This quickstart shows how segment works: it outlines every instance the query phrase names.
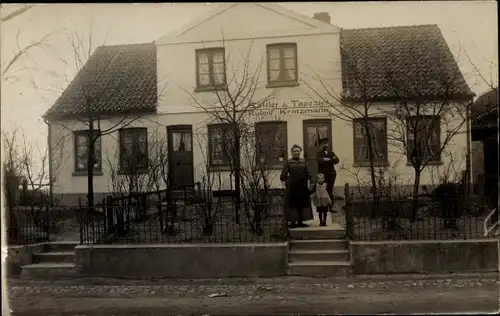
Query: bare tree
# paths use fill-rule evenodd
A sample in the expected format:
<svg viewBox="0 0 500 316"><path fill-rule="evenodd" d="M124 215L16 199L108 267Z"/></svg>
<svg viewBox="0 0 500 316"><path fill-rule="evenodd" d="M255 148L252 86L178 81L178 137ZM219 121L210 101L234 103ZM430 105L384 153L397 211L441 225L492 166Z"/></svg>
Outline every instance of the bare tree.
<svg viewBox="0 0 500 316"><path fill-rule="evenodd" d="M473 93L468 89L458 66L451 67L443 61L441 55L428 51L427 56L407 55L409 68L403 74L387 71L385 75L391 92L396 97L391 108L384 111L389 118L388 139L392 146L408 157L408 161L414 169L414 179L412 196L413 200L413 219L415 219L418 206L418 200L421 177L423 170L434 163L441 160L442 153L448 146L452 144L455 138L464 132L463 128L467 126L469 119L469 114ZM423 57L433 66L424 68L419 66L419 62ZM466 173L469 168L468 162Z"/></svg>
<svg viewBox="0 0 500 316"><path fill-rule="evenodd" d="M29 214L35 225L39 225L44 224L39 221L41 212L49 205L48 182L48 149L42 150L26 139L23 131L17 128L12 132L2 131L4 151L5 155L4 164L5 180L3 189L6 199L6 203L9 221L9 236L16 239L18 229L17 224L20 216L25 218L26 212L15 212L16 205L21 205L28 208ZM55 166L54 172L60 172L59 166ZM50 225L42 227L45 229L50 229ZM58 143L54 146L59 147L62 143Z"/></svg>
<svg viewBox="0 0 500 316"><path fill-rule="evenodd" d="M253 51L251 42L247 51L241 53L233 59L230 53L225 54L226 49L216 58L221 58L223 62L221 71L210 71L208 88L211 93L209 98L201 99L181 86L184 91L190 95L196 105L208 115L208 121L214 123L225 124L230 128L221 130L219 141L228 158L229 168L234 181L235 189L235 208L236 222L239 223L239 212L241 205L241 185L242 181L241 168L241 158L242 152L241 147L251 112L257 109L276 95L279 90L274 88L270 93L265 91L265 84L263 80L264 58ZM225 47L223 38L221 47Z"/></svg>
<svg viewBox="0 0 500 316"><path fill-rule="evenodd" d="M13 56L3 62L1 78L3 82L11 81L16 79L16 73L20 71L29 69L24 62L22 66L19 66L20 61L22 61L24 57L27 57L33 50L40 49L49 49L53 47L50 43L50 39L60 32L60 30L55 30L46 34L40 38L33 41L27 44L22 44L21 37L22 29L16 28L15 48ZM18 8L7 14L2 14L2 20L3 28L9 29L9 25L13 19L18 19L36 6L32 5L25 5L19 8ZM3 5L2 10L3 12Z"/></svg>
<svg viewBox="0 0 500 316"><path fill-rule="evenodd" d="M209 235L213 233L213 226L218 216L223 209L222 201L221 198L215 198L213 195L214 190L219 190L222 186L222 181L221 174L213 169L210 164L210 160L208 156L208 153L205 148L208 141L208 134L205 138L203 134L196 134L195 139L201 152L201 156L203 157L203 162L196 167L195 172L197 173L197 177L202 180L197 183L196 195L197 215L201 217L203 221L203 230L204 234ZM173 225L172 228L168 231L173 231Z"/></svg>
<svg viewBox="0 0 500 316"><path fill-rule="evenodd" d="M93 34L94 27L92 18L90 24L90 32L85 36L75 31L69 31L68 42L70 43L73 55L73 63L79 74L70 82L68 88L76 95L72 97L78 98L77 104L70 104L69 107L78 107L80 110L69 118L84 124L88 130L87 151L87 172L88 178L87 185L88 189L87 200L88 207L93 207L94 203L93 182L94 166L99 162L96 158L96 142L104 136L113 134L119 130L129 126L144 116L144 111L140 109L124 111L121 105L113 105L111 110L105 106L111 102L127 102L119 99L119 93L130 90L134 82L130 82L129 78L123 79L114 69L118 66L123 67L134 67L117 57L121 54L126 54L120 48L108 49L104 46L97 47ZM71 131L74 129L74 124L70 127L65 120L54 119L53 122ZM66 102L75 103L64 91L61 98L66 97ZM71 109L64 109L71 114ZM62 62L69 64L66 60ZM155 88L157 83L155 80Z"/></svg>
<svg viewBox="0 0 500 316"><path fill-rule="evenodd" d="M261 221L272 214L269 214L273 206L271 199L271 182L272 170L269 162L273 160L276 146L279 145L277 140L285 136L280 130L272 129L262 134L264 135L258 135L255 126L247 125L245 129L240 127L242 139L241 151L242 155L241 174L241 184L244 200L244 207L246 218L253 232L259 234L261 233Z"/></svg>
<svg viewBox="0 0 500 316"><path fill-rule="evenodd" d="M2 16L1 20L2 22L6 22L15 18L23 14L32 8L33 8L34 5L25 5L20 8L16 9L10 13L4 16Z"/></svg>
<svg viewBox="0 0 500 316"><path fill-rule="evenodd" d="M320 98L329 108L330 115L336 118L355 125L355 129L359 130L360 134L365 135L364 140L367 150L357 149L355 155L367 157L368 164L360 167L369 167L370 173L370 186L373 199L377 199L378 192L377 181L377 167L381 167L385 162L388 153L381 147L377 146L376 133L381 129L377 124L369 119L377 116L380 112L377 106L383 100L389 87L386 81L373 81L385 71L382 61L382 53L375 42L368 42L365 48L370 53L360 57L351 47L341 46L341 56L351 56L342 60L344 90L340 91L325 78L311 69L310 74L303 74L306 79L302 81L308 89L307 93L314 97Z"/></svg>

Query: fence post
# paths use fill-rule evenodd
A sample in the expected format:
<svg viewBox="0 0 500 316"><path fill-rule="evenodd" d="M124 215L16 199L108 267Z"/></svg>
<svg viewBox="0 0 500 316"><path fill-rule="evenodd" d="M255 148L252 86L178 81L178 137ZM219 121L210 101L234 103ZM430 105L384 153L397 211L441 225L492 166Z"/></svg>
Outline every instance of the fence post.
<svg viewBox="0 0 500 316"><path fill-rule="evenodd" d="M78 197L78 207L79 213L81 217L79 223L80 221L80 228L79 226L80 232L80 244L83 244L84 239L83 237L84 227L86 219L86 214L85 210L82 209L81 198L82 197Z"/></svg>
<svg viewBox="0 0 500 316"><path fill-rule="evenodd" d="M113 201L113 197L110 195L108 195L104 204L105 208L105 216L107 225L106 228L106 234L108 235L112 233L113 231L114 222L113 215L113 206L112 208Z"/></svg>
<svg viewBox="0 0 500 316"><path fill-rule="evenodd" d="M50 232L52 224L51 219L51 210L49 205L47 205L46 212L46 217L45 215L46 220L46 224L45 222L46 228L46 240L49 241L50 241Z"/></svg>
<svg viewBox="0 0 500 316"><path fill-rule="evenodd" d="M353 231L354 221L353 214L351 197L349 185L347 182L344 187L344 206L345 210L346 234L346 238L348 241L353 239Z"/></svg>

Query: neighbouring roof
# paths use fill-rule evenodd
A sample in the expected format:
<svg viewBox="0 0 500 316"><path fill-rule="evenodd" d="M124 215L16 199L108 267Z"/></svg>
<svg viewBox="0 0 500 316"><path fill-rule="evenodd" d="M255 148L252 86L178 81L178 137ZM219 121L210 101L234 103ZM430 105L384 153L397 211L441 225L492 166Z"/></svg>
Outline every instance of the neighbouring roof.
<svg viewBox="0 0 500 316"><path fill-rule="evenodd" d="M471 108L471 114L473 122L473 128L478 128L482 127L486 125L493 125L498 126L497 118L498 108L498 94L499 88L497 87L488 91L480 95L474 102Z"/></svg>
<svg viewBox="0 0 500 316"><path fill-rule="evenodd" d="M406 82L420 87L419 92L431 97L437 95L443 95L443 91L438 91L445 86L450 86L453 91L453 97L463 97L470 98L474 95L467 84L438 26L434 25L418 25L414 26L405 26L357 29L342 29L341 34L342 67L343 95L348 99L373 98L380 99L391 99L409 89L401 87Z"/></svg>
<svg viewBox="0 0 500 316"><path fill-rule="evenodd" d="M355 29L345 29L341 32L342 62L342 76L344 96L353 100L360 97L359 85L355 84L352 65L358 65L356 69L364 71L363 79L370 94L381 99L389 99L394 97L394 93L388 84L386 74L390 73L394 82L404 82L410 73L419 73L421 81L425 83L423 91L430 94L443 85L436 83L443 78L453 82L454 96L470 98L474 95L465 81L449 48L437 25L420 25L379 28ZM86 99L91 98L92 113L121 113L133 111L155 111L157 103L156 49L153 43L99 47L68 87L43 117L50 118L60 118L84 114L88 110Z"/></svg>
<svg viewBox="0 0 500 316"><path fill-rule="evenodd" d="M53 105L44 115L46 119L72 117L85 114L89 109L93 113L107 114L128 112L149 111L155 111L157 102L156 46L152 43L136 44L98 47L70 84Z"/></svg>

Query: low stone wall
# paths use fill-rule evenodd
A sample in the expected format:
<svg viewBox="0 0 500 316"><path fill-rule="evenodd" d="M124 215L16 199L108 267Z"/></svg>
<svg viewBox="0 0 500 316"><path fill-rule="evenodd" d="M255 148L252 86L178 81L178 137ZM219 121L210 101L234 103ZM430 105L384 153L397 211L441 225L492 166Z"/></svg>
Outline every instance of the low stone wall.
<svg viewBox="0 0 500 316"><path fill-rule="evenodd" d="M94 277L112 277L145 279L150 278L211 278L234 277L263 277L280 276L286 274L288 257L288 242L283 243L265 244L231 244L149 245L80 245L75 248L75 260L78 270L83 276Z"/></svg>
<svg viewBox="0 0 500 316"><path fill-rule="evenodd" d="M38 244L25 245L15 246L7 246L7 252L4 264L4 267L8 276L16 276L20 275L21 271L21 266L33 263L32 262L32 257L33 253L43 252L45 248L45 243L40 243Z"/></svg>
<svg viewBox="0 0 500 316"><path fill-rule="evenodd" d="M356 242L350 242L350 253L353 273L358 274L424 273L478 272L491 272L498 271L499 247L498 240L483 239L477 240L421 241L390 241Z"/></svg>

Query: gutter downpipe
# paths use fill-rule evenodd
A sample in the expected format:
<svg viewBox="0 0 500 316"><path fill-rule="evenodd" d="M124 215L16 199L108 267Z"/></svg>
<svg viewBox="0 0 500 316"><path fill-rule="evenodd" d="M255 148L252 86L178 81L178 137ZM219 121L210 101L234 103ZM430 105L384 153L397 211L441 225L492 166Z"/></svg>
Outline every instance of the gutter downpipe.
<svg viewBox="0 0 500 316"><path fill-rule="evenodd" d="M50 207L53 207L54 201L53 196L53 192L52 163L52 145L51 147L52 141L52 134L51 125L48 120L44 117L44 121L47 125L48 129L48 139L47 137L48 143L48 158L49 164L48 168L49 178L49 199Z"/></svg>

